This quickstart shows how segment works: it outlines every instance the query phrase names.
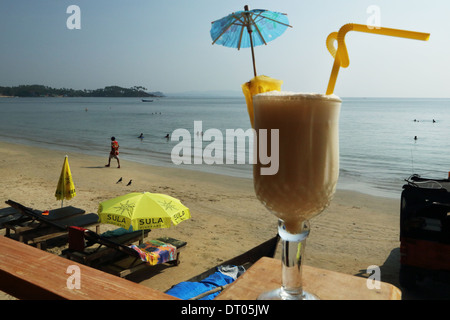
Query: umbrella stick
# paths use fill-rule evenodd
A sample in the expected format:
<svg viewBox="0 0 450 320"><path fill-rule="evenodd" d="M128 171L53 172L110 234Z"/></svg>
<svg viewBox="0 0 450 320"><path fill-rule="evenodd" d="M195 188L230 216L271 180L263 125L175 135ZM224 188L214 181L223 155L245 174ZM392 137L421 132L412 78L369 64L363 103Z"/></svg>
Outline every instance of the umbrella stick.
<svg viewBox="0 0 450 320"><path fill-rule="evenodd" d="M252 60L253 64L254 75L255 77L257 76L256 69L255 61L254 52L253 43L251 35L251 32L249 32L251 45Z"/></svg>
<svg viewBox="0 0 450 320"><path fill-rule="evenodd" d="M248 5L246 5L245 4L244 9L246 12L246 18L245 20L246 24L250 39L251 49L253 66L254 74L255 78L257 76L256 69L255 60L253 43L252 36L252 31L250 26Z"/></svg>

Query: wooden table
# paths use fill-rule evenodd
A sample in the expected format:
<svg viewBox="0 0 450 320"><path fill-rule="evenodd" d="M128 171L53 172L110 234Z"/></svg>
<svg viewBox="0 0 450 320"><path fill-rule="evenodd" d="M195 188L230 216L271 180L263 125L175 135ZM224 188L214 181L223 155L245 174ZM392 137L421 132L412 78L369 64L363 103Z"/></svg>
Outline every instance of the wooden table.
<svg viewBox="0 0 450 320"><path fill-rule="evenodd" d="M0 237L0 290L20 299L58 299L81 300L178 300L173 297L158 291L130 281L103 272L30 246L5 237ZM80 288L68 288L68 279L75 274L69 267L78 267L80 278Z"/></svg>
<svg viewBox="0 0 450 320"><path fill-rule="evenodd" d="M396 287L388 283L380 282L380 289L369 289L367 285L367 279L364 278L316 268L305 265L303 268L303 285L305 290L314 294L323 300L401 300L401 291ZM281 260L264 257L259 260L242 275L232 284L225 289L221 294L216 297L216 300L255 300L261 292L272 290L280 287L281 283Z"/></svg>

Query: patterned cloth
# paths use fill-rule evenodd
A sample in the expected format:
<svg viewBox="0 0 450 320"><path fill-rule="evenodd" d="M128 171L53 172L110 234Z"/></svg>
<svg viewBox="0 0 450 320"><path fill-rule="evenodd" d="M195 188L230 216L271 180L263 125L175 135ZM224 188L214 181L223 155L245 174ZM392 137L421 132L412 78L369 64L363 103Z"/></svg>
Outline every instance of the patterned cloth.
<svg viewBox="0 0 450 320"><path fill-rule="evenodd" d="M155 265L163 263L174 260L176 260L177 252L176 247L166 243L156 240L152 240L142 244L138 246L132 244L131 248L137 251L140 256L142 261L146 262L150 265Z"/></svg>

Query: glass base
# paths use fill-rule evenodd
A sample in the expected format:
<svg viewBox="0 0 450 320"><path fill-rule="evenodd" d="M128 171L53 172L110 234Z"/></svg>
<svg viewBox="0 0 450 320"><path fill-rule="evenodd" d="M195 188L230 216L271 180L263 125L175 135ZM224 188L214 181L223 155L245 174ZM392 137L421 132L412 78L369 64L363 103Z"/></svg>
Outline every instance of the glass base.
<svg viewBox="0 0 450 320"><path fill-rule="evenodd" d="M257 300L320 300L318 297L311 293L304 291L300 294L290 294L286 292L281 288L280 288L266 292L263 293L258 296Z"/></svg>

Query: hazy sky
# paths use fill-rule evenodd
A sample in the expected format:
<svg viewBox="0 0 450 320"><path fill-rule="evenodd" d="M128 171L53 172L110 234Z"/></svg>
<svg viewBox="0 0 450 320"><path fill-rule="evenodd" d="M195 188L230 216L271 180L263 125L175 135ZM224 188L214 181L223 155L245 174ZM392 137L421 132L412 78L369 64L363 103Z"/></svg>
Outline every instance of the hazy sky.
<svg viewBox="0 0 450 320"><path fill-rule="evenodd" d="M450 97L450 0L387 0L383 1L347 0L321 0L311 1L293 0L261 1L167 0L163 1L145 0L1 0L0 5L0 86L13 86L21 84L41 84L57 88L94 89L112 85L127 87L142 85L150 90L168 93L189 91L226 90L240 91L240 85L253 77L250 49L233 49L213 44L209 34L211 22L249 5L250 9L259 8L287 13L292 26L280 37L264 46L255 47L256 62L258 74L264 74L284 81L283 89L292 91L325 92L333 61L325 46L326 36L348 22L365 24L378 18L382 26L431 33L430 41L426 42L353 32L348 33L346 39L351 65L340 72L334 94L344 97L358 96L383 97ZM69 29L66 23L72 14L66 12L70 4L80 7L80 29ZM379 16L374 16L376 11L367 11L374 6L379 10Z"/></svg>

